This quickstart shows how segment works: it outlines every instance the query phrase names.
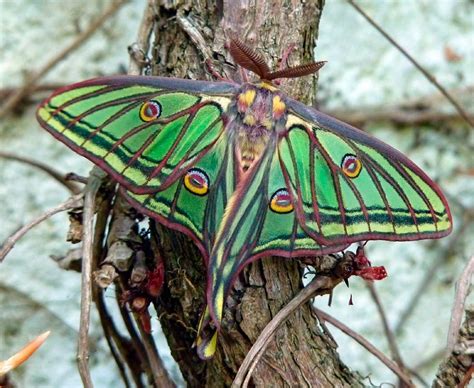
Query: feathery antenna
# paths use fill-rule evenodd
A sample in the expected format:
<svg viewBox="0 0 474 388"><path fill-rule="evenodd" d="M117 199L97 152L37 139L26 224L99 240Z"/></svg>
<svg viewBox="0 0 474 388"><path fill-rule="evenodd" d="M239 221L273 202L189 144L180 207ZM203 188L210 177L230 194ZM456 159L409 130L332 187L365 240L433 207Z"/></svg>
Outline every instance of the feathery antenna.
<svg viewBox="0 0 474 388"><path fill-rule="evenodd" d="M267 76L271 71L262 55L258 53L244 43L238 38L232 38L230 44L229 51L236 63L244 68L249 70L258 75L261 79L266 79Z"/></svg>
<svg viewBox="0 0 474 388"><path fill-rule="evenodd" d="M284 69L272 72L267 75L267 80L271 80L281 78L295 78L315 73L316 72L325 65L326 61L321 61L319 62L315 62L293 67L289 67Z"/></svg>
<svg viewBox="0 0 474 388"><path fill-rule="evenodd" d="M326 63L325 61L315 62L293 67L286 68L281 70L271 71L262 55L253 49L238 38L232 38L229 47L229 52L237 64L246 69L251 71L257 75L263 80L269 81L280 78L295 78L311 74L317 72Z"/></svg>

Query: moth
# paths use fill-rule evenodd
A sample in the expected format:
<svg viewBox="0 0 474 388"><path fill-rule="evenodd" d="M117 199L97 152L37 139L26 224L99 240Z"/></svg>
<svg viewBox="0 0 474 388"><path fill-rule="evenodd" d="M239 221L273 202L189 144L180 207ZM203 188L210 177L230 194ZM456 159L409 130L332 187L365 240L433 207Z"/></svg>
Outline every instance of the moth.
<svg viewBox="0 0 474 388"><path fill-rule="evenodd" d="M214 353L226 298L236 277L245 265L264 256L274 255L289 258L341 252L354 242L370 240L403 241L440 238L451 232L452 220L447 201L440 189L422 170L400 152L364 132L305 105L284 94L272 81L279 78L303 76L317 71L323 63L319 62L271 72L263 57L238 39L230 41L229 50L236 63L260 77L259 81L242 83L201 81L147 76L116 76L92 79L59 89L39 106L37 116L39 123L56 138L106 171L120 184L121 193L135 208L164 225L188 235L200 249L207 267L207 306L202 316L196 341L199 355L208 359Z"/></svg>

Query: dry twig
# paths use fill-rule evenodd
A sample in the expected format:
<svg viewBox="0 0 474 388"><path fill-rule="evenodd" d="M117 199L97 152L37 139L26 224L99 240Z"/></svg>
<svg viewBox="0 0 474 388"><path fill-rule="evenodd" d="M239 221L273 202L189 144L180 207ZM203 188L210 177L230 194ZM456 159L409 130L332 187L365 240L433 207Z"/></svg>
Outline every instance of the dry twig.
<svg viewBox="0 0 474 388"><path fill-rule="evenodd" d="M341 322L335 318L319 309L313 306L313 308L319 319L328 322L355 340L372 354L376 357L401 379L405 384L412 385L410 378L398 366L395 362L391 360L373 345L364 337L357 333Z"/></svg>
<svg viewBox="0 0 474 388"><path fill-rule="evenodd" d="M125 4L127 0L118 0L111 3L104 13L99 17L71 43L59 53L52 58L41 68L33 74L28 77L25 83L21 88L17 89L15 93L10 95L9 97L0 108L0 118L1 118L14 109L24 96L31 92L35 87L38 81L54 67L71 53L78 48L88 39L115 13Z"/></svg>
<svg viewBox="0 0 474 388"><path fill-rule="evenodd" d="M437 125L455 122L462 120L456 112L450 113L441 112L433 108L419 109L405 106L383 107L367 107L348 110L343 109L329 110L322 108L322 111L341 120L360 127L369 122L386 121L400 125L418 125L436 123ZM468 113L471 120L474 120L474 114Z"/></svg>
<svg viewBox="0 0 474 388"><path fill-rule="evenodd" d="M451 240L448 246L437 253L437 257L432 262L429 269L425 273L412 297L401 314L399 319L395 327L394 331L397 336L400 333L404 325L408 320L418 304L419 301L422 297L428 287L435 278L435 273L441 268L446 259L454 250L467 229L468 223L467 221L463 221L457 230L456 234L451 236Z"/></svg>
<svg viewBox="0 0 474 388"><path fill-rule="evenodd" d="M433 75L432 75L417 61L400 45L378 24L361 8L352 0L346 0L376 29L395 47L428 79L450 102L454 107L462 118L472 127L474 128L474 120L468 115L460 104L456 100L436 79Z"/></svg>
<svg viewBox="0 0 474 388"><path fill-rule="evenodd" d="M79 371L84 387L89 388L93 387L88 362L89 357L88 336L90 320L90 312L92 289L91 279L92 275L93 247L95 203L96 196L99 189L105 176L104 172L95 166L91 171L88 182L84 191L83 231L83 246L81 276L81 306L77 358L77 362Z"/></svg>
<svg viewBox="0 0 474 388"><path fill-rule="evenodd" d="M108 344L113 357L119 370L120 375L126 388L131 388L131 383L125 367L124 359L129 360L127 356L130 354L127 339L121 336L113 320L108 311L105 301L103 288L96 286L98 282L95 276L95 283L92 287L92 298L97 309L106 340ZM100 204L97 209L95 228L94 245L94 256L92 266L93 271L98 267L98 261L101 256L104 238L107 228L108 220L111 209L111 204L112 200L111 196L107 196ZM139 374L132 370L132 376L136 386L140 386L141 382Z"/></svg>
<svg viewBox="0 0 474 388"><path fill-rule="evenodd" d="M399 367L403 370L408 370L404 363L401 356L395 337L388 323L388 320L380 299L378 295L374 286L373 282L367 281L365 283L374 302L378 311L383 327L385 335L387 339L392 357Z"/></svg>
<svg viewBox="0 0 474 388"><path fill-rule="evenodd" d="M65 85L57 83L58 84L46 84L36 85L29 91L30 95L24 96L23 101L33 102L32 94L35 93L47 92L51 92ZM4 100L15 94L18 90L18 88L12 87L7 87L3 88L0 88L0 100Z"/></svg>
<svg viewBox="0 0 474 388"><path fill-rule="evenodd" d="M49 175L68 189L71 193L75 195L80 193L80 188L73 182L69 181L65 175L45 164L35 160L17 155L13 153L2 151L0 151L0 158L17 161L23 163L30 165L39 169L43 171Z"/></svg>
<svg viewBox="0 0 474 388"><path fill-rule="evenodd" d="M54 215L60 212L72 209L81 205L82 194L80 194L70 198L64 202L48 210L19 229L5 240L1 246L0 253L0 263L4 260L6 256L11 250L19 239L20 239L29 231L37 225Z"/></svg>
<svg viewBox="0 0 474 388"><path fill-rule="evenodd" d="M159 355L153 338L150 334L145 332L138 316L135 314L134 316L137 327L138 326L140 333L142 342L149 362L152 375L155 386L161 388L174 388L175 385L170 378L166 369Z"/></svg>
<svg viewBox="0 0 474 388"><path fill-rule="evenodd" d="M464 312L466 299L470 292L472 285L472 279L474 272L474 255L469 260L457 282L455 299L453 304L451 318L448 332L448 336L446 352L449 356L453 350L455 345L458 341L459 332L461 325Z"/></svg>
<svg viewBox="0 0 474 388"><path fill-rule="evenodd" d="M398 124L415 125L435 123L439 126L448 122L457 122L463 119L455 112L445 112L446 98L438 92L409 99L395 106L387 106L361 107L352 110L337 110L325 112L345 121L360 125L368 121L374 121L387 120ZM448 92L460 101L470 101L474 92L474 86L468 86L449 89ZM468 113L469 117L474 120L474 110L471 109Z"/></svg>
<svg viewBox="0 0 474 388"><path fill-rule="evenodd" d="M150 38L152 33L156 15L155 8L155 4L154 0L148 0L139 28L136 42L129 47L130 61L128 72L129 75L140 75L143 69L143 65L146 59L146 54L149 50L149 46ZM142 56L137 58L137 54Z"/></svg>

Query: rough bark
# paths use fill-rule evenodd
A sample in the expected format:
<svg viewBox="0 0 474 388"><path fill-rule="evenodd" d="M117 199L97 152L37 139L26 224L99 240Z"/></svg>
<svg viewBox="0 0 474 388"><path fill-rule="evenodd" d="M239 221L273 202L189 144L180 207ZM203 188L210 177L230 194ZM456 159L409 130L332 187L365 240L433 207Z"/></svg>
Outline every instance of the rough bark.
<svg viewBox="0 0 474 388"><path fill-rule="evenodd" d="M205 269L199 250L183 235L156 224L152 234L155 243L153 249L164 258L166 265L166 287L156 306L162 326L174 357L178 363L188 386L220 387L230 385L243 359L260 332L270 320L302 287L301 266L298 262L279 258L266 258L248 266L236 282L235 289L228 301L217 353L212 360L203 363L191 348L195 338L199 317L204 307ZM323 1L283 0L216 1L206 0L178 2L157 0L158 17L152 53L152 74L196 79L211 79L204 63L207 54L212 57L214 67L224 75L238 77L230 64L232 60L225 49L225 42L231 36L238 36L263 53L275 67L283 51L294 44L296 49L290 57L291 66L312 61L314 48ZM253 374L253 385L258 386L362 386L359 377L342 364L335 350L335 345L319 328L317 320L308 305L298 311L280 330ZM316 78L307 77L283 82L281 89L304 102L311 103L315 92ZM183 30L183 20L190 23L202 37L208 49L208 54L204 53L192 42L188 33Z"/></svg>

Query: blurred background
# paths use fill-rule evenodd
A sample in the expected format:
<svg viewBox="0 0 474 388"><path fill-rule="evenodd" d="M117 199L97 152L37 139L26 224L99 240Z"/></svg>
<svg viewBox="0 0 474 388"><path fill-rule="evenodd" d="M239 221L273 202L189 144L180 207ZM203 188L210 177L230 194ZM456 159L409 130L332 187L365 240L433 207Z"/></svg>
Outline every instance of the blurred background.
<svg viewBox="0 0 474 388"><path fill-rule="evenodd" d="M430 385L443 356L454 296L454 284L474 250L474 160L474 133L426 78L345 1L331 0L324 6L315 58L329 61L320 73L317 106L323 111L363 128L406 154L439 183L448 198L454 218L454 232L442 240L405 243L370 242L365 249L373 265L385 265L389 277L375 285L405 363L420 375L419 386ZM12 380L19 387L81 387L75 361L79 317L80 275L60 269L49 255L63 255L71 246L65 241L68 224L67 214L59 214L34 229L17 244L0 268L0 360L7 358L33 337L49 329L53 333L35 356L12 373ZM468 0L420 0L416 2L390 0L357 2L461 102L472 118L474 111L474 3ZM28 74L40 68L78 36L111 4L110 0L71 1L66 4L58 0L0 0L0 97L3 102L11 90L23 85ZM126 3L88 40L49 71L38 83L47 89L93 77L124 72L128 66L127 46L133 43L145 4L145 0L134 0ZM0 157L0 243L29 220L68 198L68 191L44 173L29 165ZM0 119L0 151L41 161L64 173L73 171L86 176L92 165L41 130L35 119L35 107L46 93L33 94L16 106L14 113ZM337 287L330 308L325 298L318 298L317 305L363 335L388 355L389 351L379 314L367 288L361 279L353 279L350 288ZM389 369L351 339L330 327L344 362L376 385L397 382ZM98 387L116 387L121 381L96 317L92 316L92 378ZM153 328L161 355L179 384L181 380L161 333L157 320L153 318Z"/></svg>

